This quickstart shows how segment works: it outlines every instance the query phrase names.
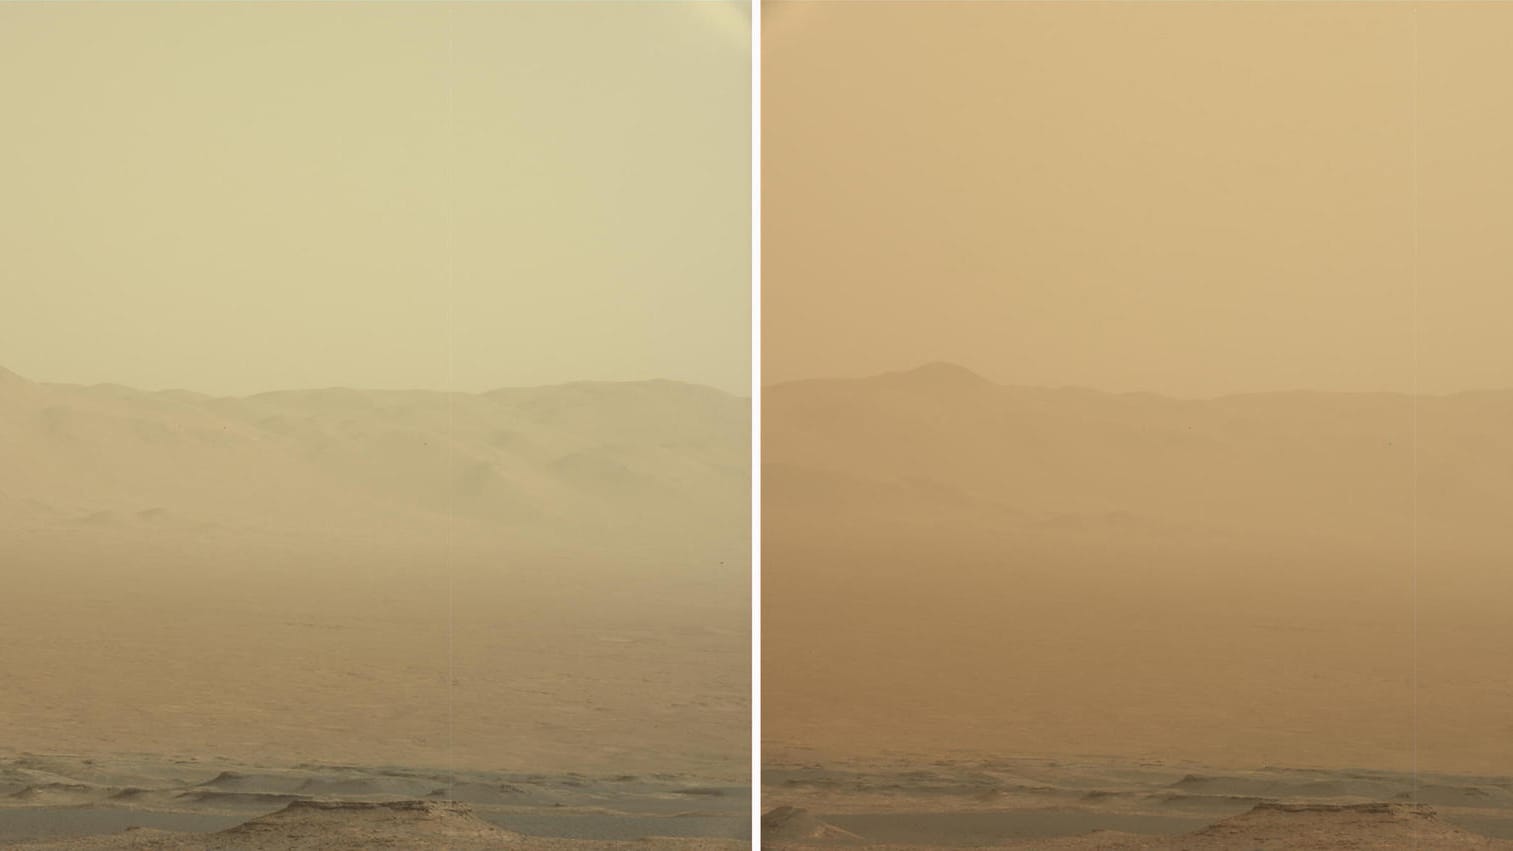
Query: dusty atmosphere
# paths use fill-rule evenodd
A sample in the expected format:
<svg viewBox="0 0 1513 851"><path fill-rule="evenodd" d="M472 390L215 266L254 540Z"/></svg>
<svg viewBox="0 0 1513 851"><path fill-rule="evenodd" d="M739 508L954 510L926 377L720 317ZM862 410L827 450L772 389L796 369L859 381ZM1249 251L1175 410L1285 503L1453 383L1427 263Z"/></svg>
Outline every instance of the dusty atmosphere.
<svg viewBox="0 0 1513 851"><path fill-rule="evenodd" d="M370 800L399 793L384 777L395 771L424 774L405 795L451 788L449 771L511 773L590 792L481 801L558 814L546 833L572 835L571 806L600 819L624 809L627 830L675 833L688 826L738 837L746 826L749 708L747 401L709 388L665 382L567 385L477 395L329 390L232 398L39 384L6 373L0 391L0 450L8 475L0 491L0 554L12 576L0 625L5 752L17 767L0 808L0 836L15 838L42 824L18 808L45 806L196 813L223 802L198 788L223 770L263 777L294 768L332 770ZM344 796L342 782L323 788L249 781L233 798L254 816L262 803ZM685 811L709 816L659 828L639 817ZM631 796L624 781L655 775L652 791ZM29 773L28 764L74 766Z"/></svg>
<svg viewBox="0 0 1513 851"><path fill-rule="evenodd" d="M1497 674L1513 634L1504 610L1512 591L1504 569L1513 550L1499 518L1513 508L1507 471L1477 459L1513 457L1513 392L1414 398L1388 394L1264 394L1203 400L1001 386L954 365L933 366L869 379L801 382L769 388L764 400L764 807L794 806L868 841L955 845L1115 830L1147 835L1189 833L1263 803L1426 804L1438 810L1429 822L1358 812L1319 815L1321 848L1343 837L1396 836L1397 847L1458 847L1403 837L1403 826L1429 824L1511 839L1508 715L1513 685ZM1266 810L1232 828L1174 848L1313 847L1285 828L1295 811ZM1418 464L1407 452L1417 420Z"/></svg>
<svg viewBox="0 0 1513 851"><path fill-rule="evenodd" d="M1506 676L1513 549L1513 348L1500 324L1510 309L1504 232L1513 215L1506 150L1513 135L1497 82L1512 73L1513 6L1463 3L793 3L770 4L763 39L763 633L764 833L771 842L1141 848L1484 847L1513 836L1505 810L1513 775L1513 685Z"/></svg>
<svg viewBox="0 0 1513 851"><path fill-rule="evenodd" d="M687 849L750 843L750 16L736 3L17 3L0 3L1 243L0 315L0 845L94 848L610 847L648 837Z"/></svg>

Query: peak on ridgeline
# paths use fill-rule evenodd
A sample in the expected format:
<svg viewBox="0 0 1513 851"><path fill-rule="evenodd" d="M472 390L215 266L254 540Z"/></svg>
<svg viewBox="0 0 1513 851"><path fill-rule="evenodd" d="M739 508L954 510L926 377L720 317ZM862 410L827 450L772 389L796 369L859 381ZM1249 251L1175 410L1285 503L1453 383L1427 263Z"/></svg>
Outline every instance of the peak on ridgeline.
<svg viewBox="0 0 1513 851"><path fill-rule="evenodd" d="M989 388L998 387L996 383L965 367L947 362L931 362L912 369L887 373L877 376L877 379L893 383L907 383L915 386L949 388Z"/></svg>
<svg viewBox="0 0 1513 851"><path fill-rule="evenodd" d="M0 366L0 398L20 398L25 397L33 386L32 382Z"/></svg>
<svg viewBox="0 0 1513 851"><path fill-rule="evenodd" d="M710 388L671 383L529 387L505 395L335 388L225 397L133 392L118 387L30 383L6 374L0 385L0 470L6 471L0 528L40 529L81 523L124 541L140 542L164 532L147 521L217 529L195 538L208 547L227 546L236 537L297 534L310 544L383 534L394 544L429 548L441 525L485 548L573 547L598 557L621 546L662 547L664 553L724 552L749 526L750 401Z"/></svg>

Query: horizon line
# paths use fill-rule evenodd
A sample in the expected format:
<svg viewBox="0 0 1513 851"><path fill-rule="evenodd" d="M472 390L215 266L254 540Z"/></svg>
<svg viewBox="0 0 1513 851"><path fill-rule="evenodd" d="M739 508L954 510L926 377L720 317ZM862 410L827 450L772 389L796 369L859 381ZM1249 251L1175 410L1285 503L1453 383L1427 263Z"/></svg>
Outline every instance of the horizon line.
<svg viewBox="0 0 1513 851"><path fill-rule="evenodd" d="M1291 395L1390 396L1406 398L1447 398L1459 396L1513 392L1513 386L1493 386L1438 392L1383 389L1329 389L1292 386L1273 389L1241 390L1201 394L1188 394L1159 390L1119 390L1086 385L1045 383L1035 384L1001 382L975 369L955 362L936 360L923 362L914 367L886 370L858 375L830 375L776 380L761 385L762 392L790 385L817 383L844 383L874 381L880 379L909 377L929 372L955 372L961 379L972 380L1000 389L1013 390L1065 391L1111 396L1143 396L1175 401L1210 401L1246 397Z"/></svg>
<svg viewBox="0 0 1513 851"><path fill-rule="evenodd" d="M434 387L382 387L333 384L284 387L246 392L219 393L202 391L180 386L149 388L120 382L104 381L89 383L73 381L54 381L31 378L0 365L0 380L11 377L25 384L36 386L85 389L116 388L146 394L186 394L215 399L245 399L274 394L343 391L366 393L423 393L443 395L482 396L498 392L547 389L589 385L615 385L670 384L707 390L738 399L750 399L753 394L729 390L715 385L692 381L660 377L636 379L577 379L533 384L499 385L480 390L454 389Z"/></svg>

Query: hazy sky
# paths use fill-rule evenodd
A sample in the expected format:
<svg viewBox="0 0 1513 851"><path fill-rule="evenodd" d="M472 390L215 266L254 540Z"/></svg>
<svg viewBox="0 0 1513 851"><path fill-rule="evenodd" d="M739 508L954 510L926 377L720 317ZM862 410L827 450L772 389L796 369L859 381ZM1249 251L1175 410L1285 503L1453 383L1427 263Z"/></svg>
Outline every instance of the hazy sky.
<svg viewBox="0 0 1513 851"><path fill-rule="evenodd" d="M1004 382L1202 395L1267 389L1402 390L1437 392L1513 385L1513 240L1513 115L1506 92L1513 75L1513 4L1299 3L833 3L769 5L764 38L764 381L871 373L937 360L960 362Z"/></svg>
<svg viewBox="0 0 1513 851"><path fill-rule="evenodd" d="M232 393L327 385L480 389L583 379L679 378L744 393L749 387L750 154L749 17L740 3L542 3L0 4L0 365L34 379Z"/></svg>

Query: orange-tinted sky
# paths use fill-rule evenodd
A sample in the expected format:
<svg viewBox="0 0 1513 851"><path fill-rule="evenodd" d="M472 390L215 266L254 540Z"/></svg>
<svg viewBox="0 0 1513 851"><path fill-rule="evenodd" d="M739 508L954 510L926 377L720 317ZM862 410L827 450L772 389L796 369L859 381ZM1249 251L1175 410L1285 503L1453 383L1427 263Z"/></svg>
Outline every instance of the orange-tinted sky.
<svg viewBox="0 0 1513 851"><path fill-rule="evenodd" d="M764 12L764 381L870 373L938 360L960 362L1002 382L1202 395L1289 388L1442 392L1513 385L1513 272L1506 235L1513 232L1513 112L1507 108L1507 81L1513 78L1513 6L1497 4L1315 3L808 3L768 4Z"/></svg>

